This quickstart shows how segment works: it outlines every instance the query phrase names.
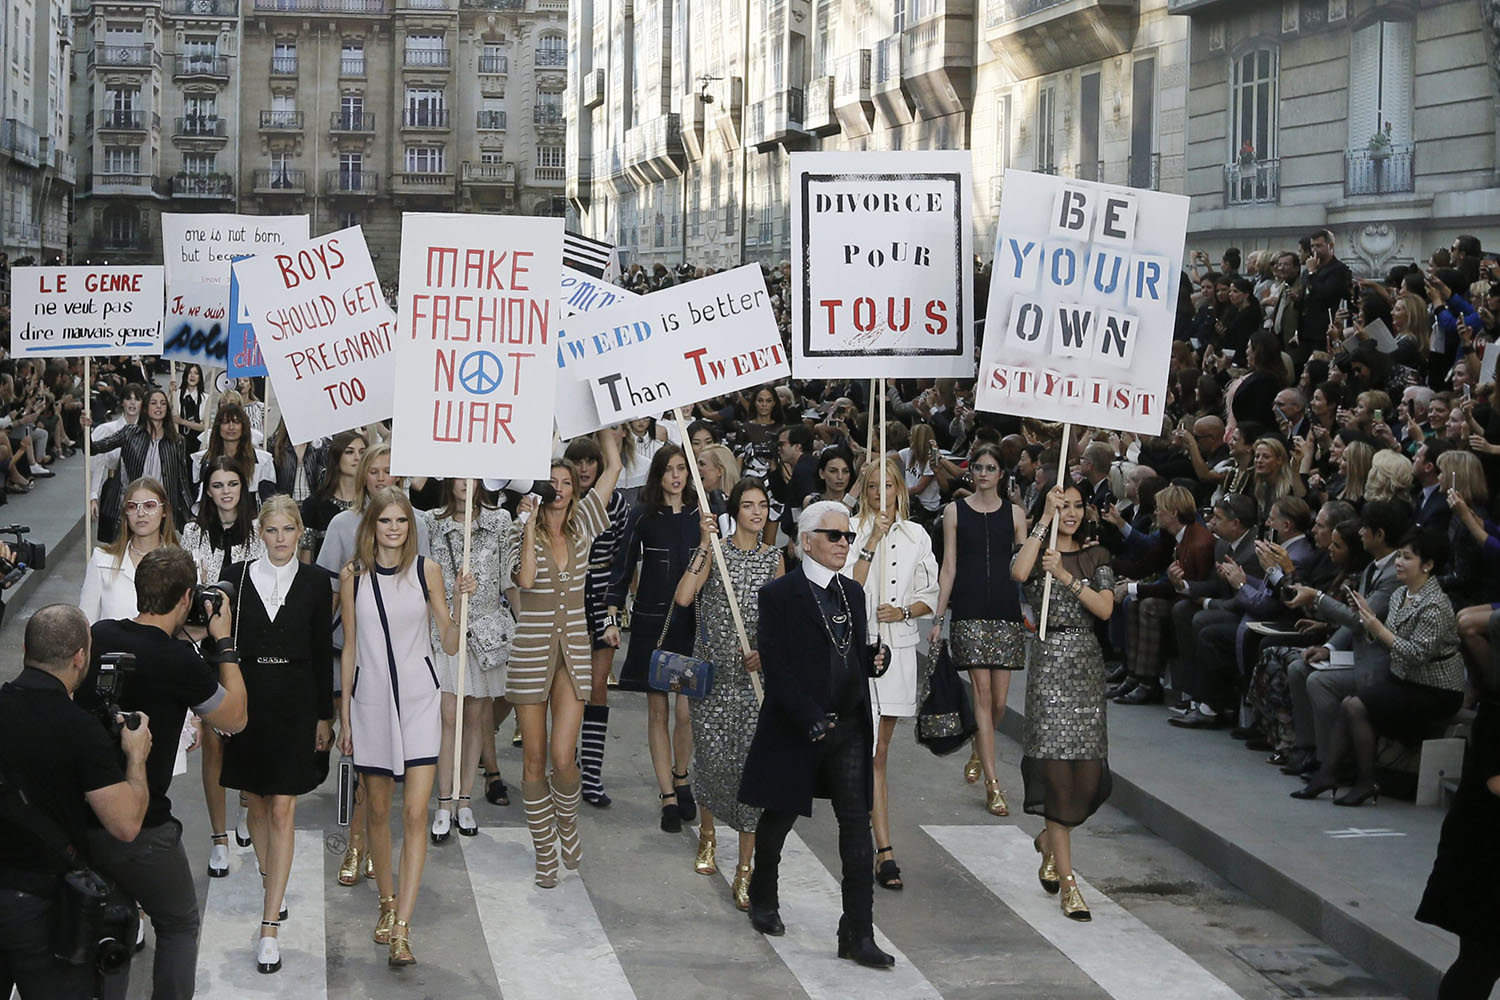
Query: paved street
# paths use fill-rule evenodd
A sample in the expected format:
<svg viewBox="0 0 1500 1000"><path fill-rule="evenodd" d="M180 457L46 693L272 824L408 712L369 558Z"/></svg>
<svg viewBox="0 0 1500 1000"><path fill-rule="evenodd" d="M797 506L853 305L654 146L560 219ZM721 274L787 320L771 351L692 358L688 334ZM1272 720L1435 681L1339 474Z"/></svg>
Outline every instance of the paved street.
<svg viewBox="0 0 1500 1000"><path fill-rule="evenodd" d="M1401 994L1370 979L1295 924L1272 912L1116 810L1106 807L1075 836L1076 866L1096 919L1089 925L1072 925L1035 882L1034 817L995 819L984 813L980 788L962 783L963 753L940 760L916 745L903 725L893 750L894 841L908 887L900 894L876 888L876 921L883 946L899 955L894 972L867 971L833 957L838 906L836 830L825 803L789 840L781 887L787 937L769 940L753 932L729 899L727 876L703 877L692 871L695 837L660 833L646 747L644 699L616 697L605 773L615 806L583 814L584 865L549 893L532 888L530 848L516 793L520 754L503 739L502 766L517 804L499 809L479 800L480 836L432 847L411 941L420 964L396 973L368 937L378 909L373 882L348 890L333 881L345 834L334 822L332 783L301 801L280 975L259 976L253 964L260 905L252 851L234 848L230 878L206 878L209 832L194 757L173 788L174 812L182 820L204 915L199 997L363 998L482 997L698 998L718 996L1020 998L1071 1000L1269 1000L1288 996L1393 997ZM21 623L30 608L76 597L81 555L63 548L39 586L8 611L0 642L0 678L18 670ZM1019 747L1002 738L1002 783L1020 803ZM152 951L148 948L135 962L131 997L146 997ZM734 836L721 830L721 856L729 866Z"/></svg>

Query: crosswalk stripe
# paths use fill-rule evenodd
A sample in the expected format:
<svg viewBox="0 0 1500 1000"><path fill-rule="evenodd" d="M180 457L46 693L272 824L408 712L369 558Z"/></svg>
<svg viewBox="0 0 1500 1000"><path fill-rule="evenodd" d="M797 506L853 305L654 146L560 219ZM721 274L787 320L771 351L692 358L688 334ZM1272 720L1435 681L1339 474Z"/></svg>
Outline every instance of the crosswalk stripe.
<svg viewBox="0 0 1500 1000"><path fill-rule="evenodd" d="M259 974L255 963L263 906L262 885L253 851L232 851L230 875L221 879L210 879L207 897L203 904L195 994L205 997L295 998L299 1000L315 1000L328 997L325 931L323 841L318 830L297 830L293 862L284 903L290 915L279 931L283 968L276 974Z"/></svg>
<svg viewBox="0 0 1500 1000"><path fill-rule="evenodd" d="M923 830L1013 911L1116 1000L1240 1000L1238 994L1171 943L1077 875L1078 885L1094 917L1091 923L1077 923L1062 916L1057 898L1043 892L1035 876L1040 860L1027 833L1014 826L922 826Z"/></svg>
<svg viewBox="0 0 1500 1000"><path fill-rule="evenodd" d="M882 949L896 957L896 966L889 970L868 969L837 957L837 930L843 907L839 881L794 832L785 839L778 877L779 912L787 930L783 937L765 937L811 1000L843 1000L870 992L883 998L911 998L915 1000L941 999L940 993L876 926L875 939ZM725 865L719 869L727 880L733 880L733 866Z"/></svg>
<svg viewBox="0 0 1500 1000"><path fill-rule="evenodd" d="M559 886L549 890L538 889L533 883L534 863L530 835L526 829L485 828L475 837L460 838L474 898L493 966L504 1000L554 1000L558 997L583 997L589 1000L634 1000L634 993L578 873L559 869Z"/></svg>

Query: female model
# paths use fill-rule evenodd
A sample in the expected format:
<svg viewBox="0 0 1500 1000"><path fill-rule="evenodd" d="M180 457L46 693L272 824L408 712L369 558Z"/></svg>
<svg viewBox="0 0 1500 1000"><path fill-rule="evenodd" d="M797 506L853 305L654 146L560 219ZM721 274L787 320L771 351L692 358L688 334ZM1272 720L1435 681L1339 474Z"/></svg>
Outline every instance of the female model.
<svg viewBox="0 0 1500 1000"><path fill-rule="evenodd" d="M128 481L148 476L162 483L171 499L176 526L181 526L190 510L191 494L187 454L184 443L177 432L166 392L158 387L146 392L141 419L92 445L95 454L120 449L120 475ZM93 422L87 413L79 418L86 428Z"/></svg>
<svg viewBox="0 0 1500 1000"><path fill-rule="evenodd" d="M178 545L178 540L165 488L155 479L141 477L124 490L124 517L115 540L112 544L95 548L87 568L78 605L90 622L134 618L138 614L135 585L135 568L146 553L162 545Z"/></svg>

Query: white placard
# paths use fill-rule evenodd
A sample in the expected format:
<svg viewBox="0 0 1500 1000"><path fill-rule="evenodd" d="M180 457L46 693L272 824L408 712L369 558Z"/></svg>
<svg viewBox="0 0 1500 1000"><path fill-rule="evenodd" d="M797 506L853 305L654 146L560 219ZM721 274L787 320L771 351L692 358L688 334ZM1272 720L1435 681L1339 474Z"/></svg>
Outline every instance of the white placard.
<svg viewBox="0 0 1500 1000"><path fill-rule="evenodd" d="M561 268L560 289L560 299L563 305L563 315L569 316L603 310L624 302L642 298L638 294L576 269L565 266ZM566 336L560 332L559 336Z"/></svg>
<svg viewBox="0 0 1500 1000"><path fill-rule="evenodd" d="M234 257L274 252L309 239L308 216L256 216L229 214L163 214L161 218L166 294L163 355L170 360L196 363L205 367L226 368L228 353L228 315L231 263Z"/></svg>
<svg viewBox="0 0 1500 1000"><path fill-rule="evenodd" d="M403 216L395 367L398 379L392 441L392 471L401 476L543 478L549 473L552 437L546 415L552 412L556 379L556 337L563 231L563 219L464 214L407 213Z"/></svg>
<svg viewBox="0 0 1500 1000"><path fill-rule="evenodd" d="M592 395L597 415L593 428L574 429L574 434L692 404L707 398L790 376L789 363L759 267L754 264L668 288L615 308L587 315L588 327L578 327L574 335L598 348L595 354L569 366L574 377L583 379Z"/></svg>
<svg viewBox="0 0 1500 1000"><path fill-rule="evenodd" d="M386 419L393 414L395 373L393 350L396 316L386 303L361 228L352 227L283 249L240 260L232 265L242 304L248 310L258 345L292 442L301 443Z"/></svg>
<svg viewBox="0 0 1500 1000"><path fill-rule="evenodd" d="M971 157L968 151L894 151L792 153L793 336L794 366L799 377L971 377L975 376L971 180Z"/></svg>
<svg viewBox="0 0 1500 1000"><path fill-rule="evenodd" d="M12 307L11 322L12 351L15 355L60 356L159 355L162 349L163 269L160 265L136 266L18 267L11 270Z"/></svg>
<svg viewBox="0 0 1500 1000"><path fill-rule="evenodd" d="M1012 170L1005 175L977 393L977 409L1146 434L1160 434L1189 202L1186 197Z"/></svg>

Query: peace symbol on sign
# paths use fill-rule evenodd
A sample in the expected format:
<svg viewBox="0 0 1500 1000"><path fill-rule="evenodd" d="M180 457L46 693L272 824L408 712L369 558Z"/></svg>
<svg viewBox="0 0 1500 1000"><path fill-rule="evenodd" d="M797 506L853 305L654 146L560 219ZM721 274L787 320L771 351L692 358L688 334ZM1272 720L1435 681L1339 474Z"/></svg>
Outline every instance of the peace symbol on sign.
<svg viewBox="0 0 1500 1000"><path fill-rule="evenodd" d="M478 395L490 395L499 388L503 377L503 364L497 355L488 351L474 351L464 357L459 366L459 379L462 386L471 393Z"/></svg>

